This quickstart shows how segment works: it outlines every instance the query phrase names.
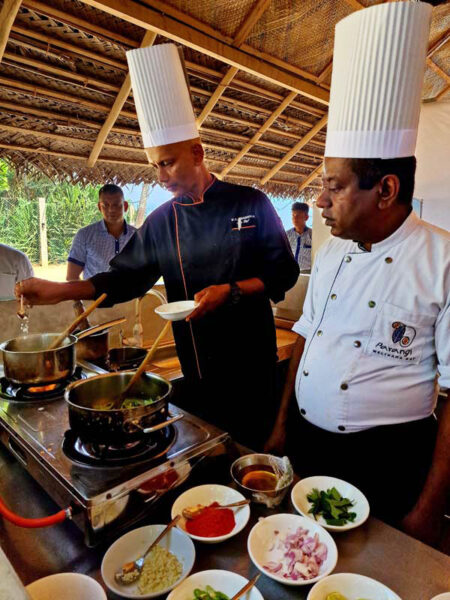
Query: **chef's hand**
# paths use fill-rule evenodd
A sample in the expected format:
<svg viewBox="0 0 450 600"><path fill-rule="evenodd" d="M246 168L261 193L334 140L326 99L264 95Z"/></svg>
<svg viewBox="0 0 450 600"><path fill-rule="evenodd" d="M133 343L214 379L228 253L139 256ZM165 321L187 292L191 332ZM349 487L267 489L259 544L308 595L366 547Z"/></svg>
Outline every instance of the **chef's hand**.
<svg viewBox="0 0 450 600"><path fill-rule="evenodd" d="M214 285L206 288L195 294L194 299L197 305L193 312L186 318L186 321L195 320L202 317L207 313L215 311L217 308L226 303L230 295L230 284L223 284L221 285Z"/></svg>
<svg viewBox="0 0 450 600"><path fill-rule="evenodd" d="M421 509L416 505L404 518L401 523L401 527L405 533L431 546L436 546L441 535L443 516L439 511L432 508L428 509Z"/></svg>
<svg viewBox="0 0 450 600"><path fill-rule="evenodd" d="M264 446L264 452L281 456L284 454L286 443L286 428L280 425L275 424L271 434Z"/></svg>
<svg viewBox="0 0 450 600"><path fill-rule="evenodd" d="M44 305L55 304L64 299L61 294L61 286L63 284L33 277L22 281L16 284L15 289L15 295L20 300L21 295L23 295L25 305L30 307L34 305Z"/></svg>

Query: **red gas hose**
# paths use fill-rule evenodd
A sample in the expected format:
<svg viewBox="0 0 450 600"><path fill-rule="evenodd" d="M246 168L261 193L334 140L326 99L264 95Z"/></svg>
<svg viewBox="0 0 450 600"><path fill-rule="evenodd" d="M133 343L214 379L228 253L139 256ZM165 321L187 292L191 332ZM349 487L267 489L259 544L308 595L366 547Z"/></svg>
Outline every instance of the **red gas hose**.
<svg viewBox="0 0 450 600"><path fill-rule="evenodd" d="M47 517L34 519L24 518L10 511L0 498L0 515L15 525L26 528L34 528L47 527L59 523L72 516L72 511L70 507L64 509L53 515Z"/></svg>

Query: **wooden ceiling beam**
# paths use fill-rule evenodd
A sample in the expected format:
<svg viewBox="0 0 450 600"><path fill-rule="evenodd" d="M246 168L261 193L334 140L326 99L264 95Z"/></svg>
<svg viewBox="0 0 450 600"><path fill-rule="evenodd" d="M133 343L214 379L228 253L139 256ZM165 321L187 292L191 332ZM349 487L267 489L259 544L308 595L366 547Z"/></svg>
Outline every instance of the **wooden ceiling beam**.
<svg viewBox="0 0 450 600"><path fill-rule="evenodd" d="M4 0L0 12L0 63L1 63L8 39L15 19L21 5L21 0Z"/></svg>
<svg viewBox="0 0 450 600"><path fill-rule="evenodd" d="M448 42L450 38L450 31L448 30L447 30L437 39L429 49L427 53L427 57L430 58Z"/></svg>
<svg viewBox="0 0 450 600"><path fill-rule="evenodd" d="M307 187L309 187L309 185L313 180L319 176L323 169L323 163L322 163L312 171L300 184L298 188L299 193L300 192Z"/></svg>
<svg viewBox="0 0 450 600"><path fill-rule="evenodd" d="M322 129L326 124L328 119L328 115L325 115L292 149L260 180L260 184L263 185L273 177L282 167L285 164L307 144L316 133Z"/></svg>
<svg viewBox="0 0 450 600"><path fill-rule="evenodd" d="M87 162L87 167L94 167L109 134L121 112L131 90L131 79L129 73L127 74L109 114L102 127L98 135ZM156 33L147 30L141 43L141 47L152 46L156 38Z"/></svg>
<svg viewBox="0 0 450 600"><path fill-rule="evenodd" d="M229 84L238 72L238 68L232 65L223 76L201 113L196 120L197 127L201 127L202 124L211 112L219 99L223 94ZM247 37L254 25L268 7L272 0L258 0L245 19L233 41L233 43L236 47L240 47Z"/></svg>
<svg viewBox="0 0 450 600"><path fill-rule="evenodd" d="M450 84L450 76L437 65L436 64L431 58L427 58L427 65L440 77L448 84Z"/></svg>
<svg viewBox="0 0 450 600"><path fill-rule="evenodd" d="M208 142L202 142L202 145L207 149L233 154L235 150L223 145L217 144L212 144ZM279 160L279 158L262 154L255 152L250 151L247 154L248 157L266 161L270 163L277 163ZM290 160L289 165L302 167L305 168L310 168L316 166L313 164L306 163L296 160Z"/></svg>
<svg viewBox="0 0 450 600"><path fill-rule="evenodd" d="M294 92L290 92L290 93L265 122L229 163L221 172L221 177L225 177L229 171L235 167L242 157L257 143L267 130L268 130L278 117L293 100L298 95Z"/></svg>
<svg viewBox="0 0 450 600"><path fill-rule="evenodd" d="M344 0L347 5L354 10L360 10L366 8L366 6L357 0Z"/></svg>
<svg viewBox="0 0 450 600"><path fill-rule="evenodd" d="M81 0L83 3L115 16L142 28L151 30L168 38L237 68L275 84L325 104L329 102L329 92L318 86L281 69L268 62L261 61L234 46L223 43L217 36L211 37L202 32L157 11L134 0Z"/></svg>
<svg viewBox="0 0 450 600"><path fill-rule="evenodd" d="M435 101L439 101L441 98L445 96L450 89L450 85L447 85L441 90L434 99Z"/></svg>

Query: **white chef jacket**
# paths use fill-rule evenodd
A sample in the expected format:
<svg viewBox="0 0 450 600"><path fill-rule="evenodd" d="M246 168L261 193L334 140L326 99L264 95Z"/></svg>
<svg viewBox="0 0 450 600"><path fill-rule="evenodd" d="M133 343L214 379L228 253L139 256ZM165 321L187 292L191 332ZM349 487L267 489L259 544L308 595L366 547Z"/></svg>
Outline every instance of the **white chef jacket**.
<svg viewBox="0 0 450 600"><path fill-rule="evenodd" d="M412 211L403 224L390 237L373 245L370 252L354 242L334 238L323 247L317 255L301 318L293 327L294 331L307 339L296 379L296 395L301 414L314 425L333 432L349 433L380 425L408 422L427 417L434 411L438 391L436 377L442 387L450 387L450 234L423 221Z"/></svg>
<svg viewBox="0 0 450 600"><path fill-rule="evenodd" d="M14 290L15 284L21 280L33 277L33 268L27 256L22 252L4 244L0 244L0 299L15 299Z"/></svg>

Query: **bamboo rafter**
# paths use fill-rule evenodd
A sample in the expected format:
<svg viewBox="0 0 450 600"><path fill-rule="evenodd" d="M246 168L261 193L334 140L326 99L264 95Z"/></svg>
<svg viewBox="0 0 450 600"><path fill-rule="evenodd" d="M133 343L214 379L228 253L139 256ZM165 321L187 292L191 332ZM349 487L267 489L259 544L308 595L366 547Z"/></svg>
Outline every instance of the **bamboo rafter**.
<svg viewBox="0 0 450 600"><path fill-rule="evenodd" d="M224 178L227 174L240 160L260 139L264 133L268 130L278 117L293 100L298 95L294 92L291 92L265 122L245 145L222 171L220 176Z"/></svg>
<svg viewBox="0 0 450 600"><path fill-rule="evenodd" d="M120 114L125 103L131 91L131 79L129 73L127 74L109 114L100 131L87 161L87 166L92 167L94 166L100 154L108 136L117 119ZM148 31L147 30L142 41L141 47L151 46L154 42L156 38L156 33Z"/></svg>
<svg viewBox="0 0 450 600"><path fill-rule="evenodd" d="M0 64L2 61L4 53L11 29L21 4L21 0L4 0L0 13Z"/></svg>
<svg viewBox="0 0 450 600"><path fill-rule="evenodd" d="M200 127L213 109L219 99L223 94L229 84L238 72L238 67L231 66L223 76L214 92L203 109L200 115L196 118L197 127ZM272 0L258 0L258 1L244 21L233 41L233 42L236 47L240 47L248 36L251 30L261 16L268 7L271 1Z"/></svg>
<svg viewBox="0 0 450 600"><path fill-rule="evenodd" d="M299 193L304 189L309 186L309 185L315 178L319 176L323 169L323 163L317 167L302 181L298 187L298 191Z"/></svg>

